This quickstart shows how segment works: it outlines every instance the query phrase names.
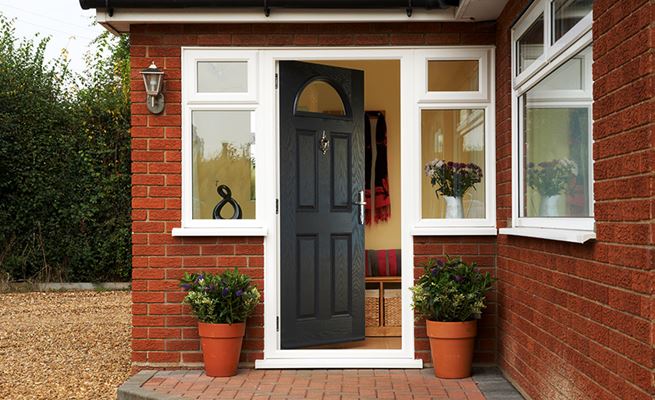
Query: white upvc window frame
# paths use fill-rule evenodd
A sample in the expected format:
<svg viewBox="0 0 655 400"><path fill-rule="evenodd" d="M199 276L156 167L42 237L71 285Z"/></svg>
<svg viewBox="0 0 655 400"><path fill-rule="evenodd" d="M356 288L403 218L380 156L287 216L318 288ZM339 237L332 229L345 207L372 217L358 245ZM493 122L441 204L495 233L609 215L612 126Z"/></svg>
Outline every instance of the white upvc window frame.
<svg viewBox="0 0 655 400"><path fill-rule="evenodd" d="M419 194L414 197L412 207L414 211L411 233L416 236L497 235L496 218L495 110L494 49L489 47L446 49L423 51L416 51L414 105L415 134L412 141L414 166L411 176L404 177L411 181L412 192ZM453 219L439 218L423 218L421 197L424 171L421 154L422 139L421 120L423 110L460 110L463 109L475 109L484 111L485 159L484 171L485 189L485 217ZM479 62L478 77L479 86L477 91L431 92L427 90L428 61L476 60Z"/></svg>
<svg viewBox="0 0 655 400"><path fill-rule="evenodd" d="M523 194L524 184L521 173L521 152L523 140L523 119L522 96L559 67L593 43L591 28L592 18L592 11L580 21L556 42L552 43L552 29L553 19L552 6L553 0L536 0L514 27L511 32L512 54L512 194L512 225L508 228L500 228L499 233L504 234L580 243L596 238L593 211L593 160L592 115L590 111L589 153L590 189L589 210L592 217L577 217L545 218L521 216L523 208ZM522 72L518 73L517 52L517 41L525 31L543 12L544 18L544 52L537 60ZM580 95L580 91L572 90L561 93L565 98L573 100ZM582 96L592 96L592 87L584 87ZM581 103L573 101L572 103L577 106ZM592 108L593 100L588 105Z"/></svg>
<svg viewBox="0 0 655 400"><path fill-rule="evenodd" d="M267 199L262 182L265 178L263 168L256 168L256 182L255 219L227 220L193 219L192 138L192 112L197 111L247 111L251 113L251 130L255 137L255 143L263 149L266 141L261 139L261 114L258 93L258 52L250 50L214 50L184 49L182 57L182 166L181 227L173 229L172 236L265 236L266 230L263 202ZM235 93L221 92L198 92L197 87L197 63L206 61L229 62L247 62L247 91ZM261 150L256 155L258 164L266 157Z"/></svg>

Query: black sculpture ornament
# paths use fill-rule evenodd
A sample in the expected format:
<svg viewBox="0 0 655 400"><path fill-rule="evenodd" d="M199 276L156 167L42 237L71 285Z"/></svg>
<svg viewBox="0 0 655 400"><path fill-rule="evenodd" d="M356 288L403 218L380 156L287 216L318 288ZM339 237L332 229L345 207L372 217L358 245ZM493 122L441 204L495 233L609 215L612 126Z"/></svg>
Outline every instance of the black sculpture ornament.
<svg viewBox="0 0 655 400"><path fill-rule="evenodd" d="M213 219L242 219L242 210L240 206L236 200L232 198L232 193L230 189L227 185L219 185L217 188L217 194L223 199L214 207L212 215L213 215ZM222 218L221 213L222 209L228 204L233 207L234 211L233 215L229 218Z"/></svg>

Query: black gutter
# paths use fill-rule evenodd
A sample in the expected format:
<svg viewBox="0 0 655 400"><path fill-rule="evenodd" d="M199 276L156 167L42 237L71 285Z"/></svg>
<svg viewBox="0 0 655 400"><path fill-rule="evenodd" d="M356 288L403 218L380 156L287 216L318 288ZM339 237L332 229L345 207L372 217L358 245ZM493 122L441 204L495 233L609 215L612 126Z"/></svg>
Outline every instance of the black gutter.
<svg viewBox="0 0 655 400"><path fill-rule="evenodd" d="M406 9L442 9L451 6L458 6L460 0L80 0L80 4L83 9L100 8L110 9L115 8L138 8L142 9L153 8L262 8L266 9L275 8L322 9L387 9L391 8Z"/></svg>

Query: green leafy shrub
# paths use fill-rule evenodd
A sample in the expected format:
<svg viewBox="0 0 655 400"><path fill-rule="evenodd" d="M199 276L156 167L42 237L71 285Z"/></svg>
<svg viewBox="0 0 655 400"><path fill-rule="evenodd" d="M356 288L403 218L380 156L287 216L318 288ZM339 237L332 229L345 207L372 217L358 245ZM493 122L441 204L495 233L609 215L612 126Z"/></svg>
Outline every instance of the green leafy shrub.
<svg viewBox="0 0 655 400"><path fill-rule="evenodd" d="M184 302L190 305L193 312L202 323L225 323L229 324L243 322L252 314L260 299L260 294L247 275L241 274L236 269L232 271L227 271L220 274L185 274L181 281L181 287L189 293L185 296Z"/></svg>
<svg viewBox="0 0 655 400"><path fill-rule="evenodd" d="M461 258L448 258L446 262L439 260L429 260L424 266L425 271L412 289L413 295L413 308L418 312L419 316L429 320L443 322L466 321L480 318L482 311L485 307L485 295L492 287L493 280L488 273L481 273L476 267L476 263L468 264L463 262Z"/></svg>
<svg viewBox="0 0 655 400"><path fill-rule="evenodd" d="M16 37L12 22L0 14L0 278L14 281L31 280L100 281L129 280L131 268L130 187L130 162L129 41L127 37L115 38L103 33L96 41L97 52L88 56L89 69L81 76L74 75L63 60L47 63L44 56L48 40L21 40Z"/></svg>

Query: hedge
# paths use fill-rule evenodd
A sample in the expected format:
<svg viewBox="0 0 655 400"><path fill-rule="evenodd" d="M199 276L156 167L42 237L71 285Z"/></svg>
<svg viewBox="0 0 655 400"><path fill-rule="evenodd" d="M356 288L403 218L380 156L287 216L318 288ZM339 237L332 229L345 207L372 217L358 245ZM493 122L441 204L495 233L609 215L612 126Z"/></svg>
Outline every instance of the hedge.
<svg viewBox="0 0 655 400"><path fill-rule="evenodd" d="M106 33L96 39L97 52L87 57L88 70L82 75L74 75L63 61L47 63L44 58L47 38L36 42L16 39L12 23L0 14L0 278L12 281L129 281L131 252L130 234L129 41L127 37L113 38Z"/></svg>

